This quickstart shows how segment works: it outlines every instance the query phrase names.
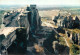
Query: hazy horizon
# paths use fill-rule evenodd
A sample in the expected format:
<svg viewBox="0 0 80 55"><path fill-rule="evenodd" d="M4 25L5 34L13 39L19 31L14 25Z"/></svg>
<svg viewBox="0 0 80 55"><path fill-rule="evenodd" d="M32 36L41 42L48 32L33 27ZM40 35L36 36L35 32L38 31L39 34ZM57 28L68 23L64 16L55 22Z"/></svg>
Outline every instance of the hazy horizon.
<svg viewBox="0 0 80 55"><path fill-rule="evenodd" d="M0 0L0 5L26 5L35 4L39 6L42 5L47 5L60 6L80 6L80 0L45 0L47 1L43 0Z"/></svg>

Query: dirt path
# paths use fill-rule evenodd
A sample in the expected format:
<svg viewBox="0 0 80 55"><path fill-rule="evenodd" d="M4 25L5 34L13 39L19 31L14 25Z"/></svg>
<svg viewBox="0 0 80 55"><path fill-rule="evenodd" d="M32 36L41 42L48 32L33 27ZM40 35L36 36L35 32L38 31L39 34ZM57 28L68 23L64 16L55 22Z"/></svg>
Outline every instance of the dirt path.
<svg viewBox="0 0 80 55"><path fill-rule="evenodd" d="M55 30L53 25L49 23L45 22L43 23L49 27L52 27L53 29L56 33L57 34L59 35L59 33ZM70 47L65 37L62 38L65 40L65 41L68 47ZM60 36L61 36L61 35L60 34ZM70 53L70 55L71 55L71 54Z"/></svg>
<svg viewBox="0 0 80 55"><path fill-rule="evenodd" d="M52 27L54 31L58 34L60 34L53 28L55 27L51 24L46 22L43 23L45 24L49 27ZM67 42L65 37L63 37L68 47L69 47L69 46L68 42Z"/></svg>

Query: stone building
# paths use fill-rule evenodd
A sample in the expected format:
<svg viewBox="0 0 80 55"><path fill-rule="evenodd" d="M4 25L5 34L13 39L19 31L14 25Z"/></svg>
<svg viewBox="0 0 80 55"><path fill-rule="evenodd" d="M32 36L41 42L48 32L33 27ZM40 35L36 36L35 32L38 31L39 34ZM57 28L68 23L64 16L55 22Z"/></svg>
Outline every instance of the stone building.
<svg viewBox="0 0 80 55"><path fill-rule="evenodd" d="M63 19L58 19L57 22L57 26L59 27L63 27Z"/></svg>
<svg viewBox="0 0 80 55"><path fill-rule="evenodd" d="M17 28L8 27L4 27L6 28L0 29L0 38L2 41L0 43L0 48L1 52L0 50L1 54L7 55L7 50L8 48L13 42L16 38L15 31ZM2 38L3 37L5 38Z"/></svg>
<svg viewBox="0 0 80 55"><path fill-rule="evenodd" d="M53 21L55 22L55 25L59 26L57 27L62 27L63 25L64 16L60 16L60 12L58 15L59 16L55 16Z"/></svg>
<svg viewBox="0 0 80 55"><path fill-rule="evenodd" d="M5 25L4 29L2 28L4 30L0 30L0 36L2 36L2 34L3 34L5 38L1 41L1 43L2 45L0 45L1 46L3 47L1 47L1 51L0 51L2 54L7 55L7 48L10 47L13 48L13 46L15 46L15 50L16 48L17 50L16 45L20 48L20 46L22 50L23 49L28 50L26 49L27 47L27 41L28 41L30 37L32 37L30 41L35 38L34 37L35 35L33 34L35 34L38 29L39 31L39 29L41 25L41 17L39 15L38 8L37 10L36 5L29 5L31 6L26 8L28 9L24 9L19 11L13 12L12 10L8 15L8 13L4 15L3 25L4 24ZM9 48L9 52L10 51L12 50ZM16 43L14 44L14 39ZM24 29L19 29L18 28L22 28ZM19 30L15 30L17 29L18 29ZM6 51L6 54L5 53Z"/></svg>
<svg viewBox="0 0 80 55"><path fill-rule="evenodd" d="M35 33L37 31L34 31L40 28L41 20L41 18L40 18L37 8L36 10L36 5L30 5L30 9L28 6L27 10L28 8L30 12L28 14L28 19L30 24L30 28L31 32Z"/></svg>
<svg viewBox="0 0 80 55"><path fill-rule="evenodd" d="M76 16L73 24L73 28L79 28L80 24L79 23L80 21L78 17Z"/></svg>
<svg viewBox="0 0 80 55"><path fill-rule="evenodd" d="M23 13L19 14L18 20L17 20L20 27L29 27L28 14L27 16L28 12L23 11L26 13Z"/></svg>
<svg viewBox="0 0 80 55"><path fill-rule="evenodd" d="M9 12L5 14L4 13L4 17L3 20L4 18L3 23L5 26L6 27L12 26L9 24L14 20L12 19L16 19L14 18L19 14L16 10L16 12Z"/></svg>
<svg viewBox="0 0 80 55"><path fill-rule="evenodd" d="M79 28L80 25L79 22L80 21L78 17L76 15L75 18L71 16L67 16L69 17L65 17L63 23L63 27L72 29L75 28ZM73 20L73 18L74 18L74 19Z"/></svg>
<svg viewBox="0 0 80 55"><path fill-rule="evenodd" d="M59 27L70 28L71 29L76 28L80 28L80 21L78 17L79 16L73 16L71 15L67 16L63 16L59 14L58 16L55 16L53 20L56 26L57 25Z"/></svg>
<svg viewBox="0 0 80 55"><path fill-rule="evenodd" d="M58 20L60 16L60 12L57 17L56 15L53 19L53 20L55 24L56 26L57 24L57 20Z"/></svg>

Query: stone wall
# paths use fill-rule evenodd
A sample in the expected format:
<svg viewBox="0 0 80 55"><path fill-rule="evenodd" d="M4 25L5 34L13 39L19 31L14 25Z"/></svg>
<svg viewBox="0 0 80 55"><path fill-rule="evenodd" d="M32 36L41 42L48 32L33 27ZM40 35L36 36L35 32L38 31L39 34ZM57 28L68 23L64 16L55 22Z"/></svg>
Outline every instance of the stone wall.
<svg viewBox="0 0 80 55"><path fill-rule="evenodd" d="M15 31L12 32L8 34L10 35L5 36L8 38L4 38L1 43L1 52L0 50L1 54L7 55L8 54L7 50L10 46L15 40L16 39L16 35Z"/></svg>
<svg viewBox="0 0 80 55"><path fill-rule="evenodd" d="M34 35L38 29L38 31L41 25L41 17L39 16L38 10L36 9L36 5L31 5L30 7L28 7L28 9L26 9L27 10L21 11L17 13L17 12L14 12L9 15L4 17L4 20L3 23L5 25L5 27L22 27L22 29L19 29L15 32L14 30L13 32L10 33L6 36L7 38L6 38L2 41L2 44L6 51L8 47L8 50L11 52L12 50L11 49L13 49L13 52L15 52L14 49L16 49L17 48L18 51L21 48L21 50L23 50L26 51L26 47L27 47L27 41L32 37L32 39L34 39ZM13 48L14 45L15 47ZM18 46L16 47L16 45ZM23 48L22 45L23 45ZM24 29L26 29L24 30ZM16 37L16 36L18 36ZM14 43L14 42L16 42ZM7 46L7 45L9 45ZM11 46L9 47L9 46ZM7 15L7 14L6 14ZM14 41L15 40L15 41ZM4 51L4 50L3 51ZM6 55L6 54L5 55Z"/></svg>
<svg viewBox="0 0 80 55"><path fill-rule="evenodd" d="M6 27L24 27L29 28L30 26L30 31L32 32L36 32L37 29L38 31L41 25L41 17L39 15L38 8L37 10L36 5L30 5L30 7L26 7L28 8L23 10L25 11L21 11L17 13L17 11L12 13L12 14L6 17L4 17L4 22L2 23L4 23ZM7 15L7 14L6 13L6 15Z"/></svg>
<svg viewBox="0 0 80 55"><path fill-rule="evenodd" d="M3 23L7 28L9 25L13 20L14 18L15 20L15 17L20 13L16 12L12 12L14 13L7 15L9 16L5 15L7 16L6 18L4 14Z"/></svg>
<svg viewBox="0 0 80 55"><path fill-rule="evenodd" d="M30 26L30 31L33 33L35 33L37 29L38 30L40 27L41 23L41 19L39 15L38 10L37 10L35 5L31 5L30 7L27 7L28 11L30 11L28 14L28 18Z"/></svg>

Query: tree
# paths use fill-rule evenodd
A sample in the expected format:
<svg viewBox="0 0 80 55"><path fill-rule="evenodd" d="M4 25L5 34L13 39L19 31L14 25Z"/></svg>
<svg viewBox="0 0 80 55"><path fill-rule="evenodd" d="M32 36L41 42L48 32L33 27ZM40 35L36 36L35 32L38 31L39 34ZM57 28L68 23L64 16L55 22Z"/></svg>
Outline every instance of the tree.
<svg viewBox="0 0 80 55"><path fill-rule="evenodd" d="M3 33L1 36L0 34L0 41L1 43L4 38L5 40L5 37Z"/></svg>
<svg viewBox="0 0 80 55"><path fill-rule="evenodd" d="M79 54L79 48L75 45L74 44L71 46L71 50L73 53L73 55L75 55Z"/></svg>

